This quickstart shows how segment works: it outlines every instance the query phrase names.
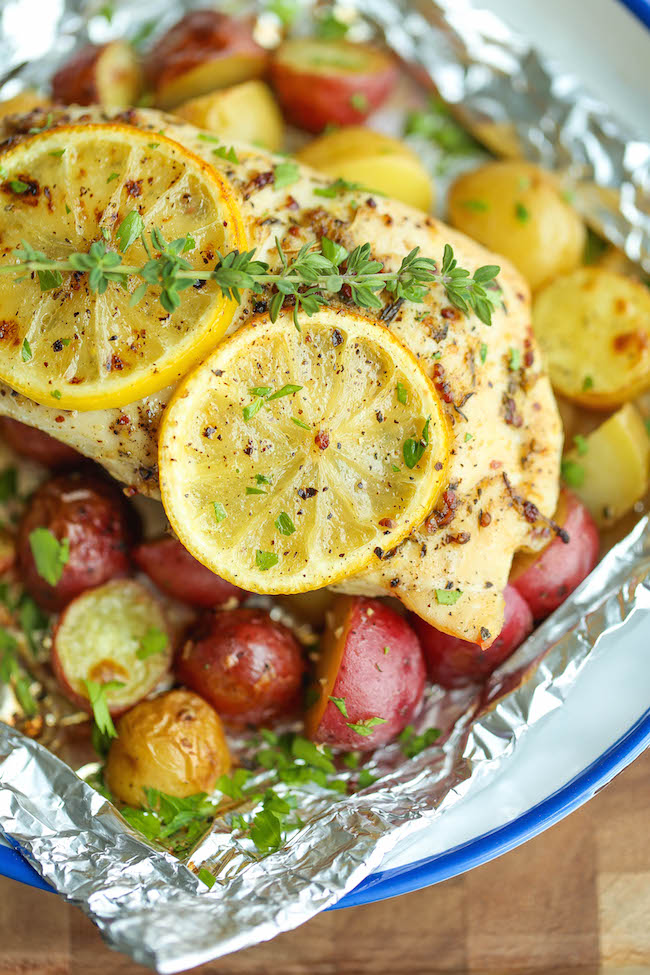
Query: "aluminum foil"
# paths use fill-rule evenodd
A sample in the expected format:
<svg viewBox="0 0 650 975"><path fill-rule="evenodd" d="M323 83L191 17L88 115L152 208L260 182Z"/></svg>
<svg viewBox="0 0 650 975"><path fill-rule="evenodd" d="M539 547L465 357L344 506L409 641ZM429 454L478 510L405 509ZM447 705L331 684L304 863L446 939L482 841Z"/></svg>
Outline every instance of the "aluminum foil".
<svg viewBox="0 0 650 975"><path fill-rule="evenodd" d="M646 518L610 552L587 581L480 690L429 695L416 730L436 725L444 731L439 743L408 762L396 744L376 752L366 767L379 778L372 786L341 799L315 786L297 789L302 826L278 852L263 858L219 819L185 862L145 843L106 800L54 754L15 729L0 723L0 831L25 854L43 877L94 920L110 945L163 972L181 971L294 928L338 900L369 874L398 842L422 829L435 828L435 819L487 779L530 729L562 704L589 659L601 651L601 636L624 625L631 615L650 612L650 524ZM575 81L558 74L493 15L472 9L464 0L441 0L403 7L393 0L357 0L357 7L410 66L456 108L464 123L494 150L505 155L522 154L565 172L585 217L634 260L650 262L650 147L633 139ZM154 37L191 4L153 0L115 3L112 22L98 12L106 4L64 0L6 0L0 12L0 94L7 98L25 84L44 84L77 42L134 34L147 22L154 21ZM267 10L260 24L271 41L279 26ZM211 891L195 875L202 865L217 879Z"/></svg>

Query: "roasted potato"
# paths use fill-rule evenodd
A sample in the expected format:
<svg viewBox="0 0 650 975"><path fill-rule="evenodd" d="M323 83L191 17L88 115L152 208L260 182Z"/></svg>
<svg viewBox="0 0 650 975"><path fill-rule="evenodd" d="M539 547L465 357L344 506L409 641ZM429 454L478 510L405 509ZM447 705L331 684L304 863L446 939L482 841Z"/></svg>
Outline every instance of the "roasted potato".
<svg viewBox="0 0 650 975"><path fill-rule="evenodd" d="M57 71L52 80L52 93L55 100L62 103L83 105L100 104L109 107L131 106L137 102L142 88L142 76L137 57L132 45L124 41L112 41L102 45L89 44L79 50Z"/></svg>
<svg viewBox="0 0 650 975"><path fill-rule="evenodd" d="M323 625L326 613L330 608L335 597L333 592L327 588L305 592L278 596L279 601L288 612L298 619L318 627Z"/></svg>
<svg viewBox="0 0 650 975"><path fill-rule="evenodd" d="M155 583L158 588L173 598L199 608L214 608L232 599L244 598L244 591L216 575L194 558L176 538L166 537L142 543L134 548L131 554L134 562Z"/></svg>
<svg viewBox="0 0 650 975"><path fill-rule="evenodd" d="M432 207L434 196L433 183L427 171L411 148L401 141L359 126L351 126L324 135L312 141L296 155L300 161L335 179L340 178L363 186L426 211Z"/></svg>
<svg viewBox="0 0 650 975"><path fill-rule="evenodd" d="M519 269L534 291L559 274L570 272L581 263L586 233L583 221L563 198L551 175L527 162L492 162L461 175L451 187L449 198L449 219L453 225L498 254L503 254Z"/></svg>
<svg viewBox="0 0 650 975"><path fill-rule="evenodd" d="M553 535L544 549L536 553L520 553L515 556L509 582L527 602L536 620L543 619L556 609L567 597L589 574L598 562L600 542L596 524L584 504L568 490L562 489L554 520L567 533L568 541Z"/></svg>
<svg viewBox="0 0 650 975"><path fill-rule="evenodd" d="M173 637L160 603L147 588L134 580L121 579L112 581L87 591L74 599L66 608L59 620L54 633L51 656L52 667L66 696L84 710L91 711L86 680L110 686L105 693L111 715L117 715L126 711L155 688L169 669L173 650Z"/></svg>
<svg viewBox="0 0 650 975"><path fill-rule="evenodd" d="M26 589L43 609L55 613L85 590L127 573L130 565L128 551L132 528L124 499L118 488L97 477L78 474L57 476L45 482L34 494L20 522L17 538L18 566L20 577Z"/></svg>
<svg viewBox="0 0 650 975"><path fill-rule="evenodd" d="M0 435L15 453L53 469L63 469L72 467L83 462L84 458L71 447L35 428L8 417L0 417Z"/></svg>
<svg viewBox="0 0 650 975"><path fill-rule="evenodd" d="M161 37L148 56L146 68L149 80L153 87L156 103L159 107L168 109L216 90L239 84L262 76L267 68L268 53L253 40L252 23L246 19L237 19L213 10L196 10L187 14Z"/></svg>
<svg viewBox="0 0 650 975"><path fill-rule="evenodd" d="M40 94L35 89L27 89L7 100L0 102L0 120L10 115L24 115L38 108L47 108L51 104L50 99Z"/></svg>
<svg viewBox="0 0 650 975"><path fill-rule="evenodd" d="M563 475L566 482L587 507L600 528L608 527L628 512L647 491L650 455L650 439L638 410L631 404L626 404L582 441L580 447L568 452L563 463Z"/></svg>
<svg viewBox="0 0 650 975"><path fill-rule="evenodd" d="M593 409L608 409L626 402L650 387L650 291L639 283L616 273L594 267L585 267L556 279L536 296L533 309L533 325L536 336L545 356L551 380L556 391L576 402Z"/></svg>
<svg viewBox="0 0 650 975"><path fill-rule="evenodd" d="M276 51L270 65L271 81L283 111L288 120L299 127L311 132L321 132L328 124L351 125L360 123L384 101L396 83L397 71L394 59L386 53L364 44L356 44L341 40L323 40L311 38L296 38L285 41Z"/></svg>
<svg viewBox="0 0 650 975"><path fill-rule="evenodd" d="M215 711L201 698L187 690L174 690L150 700L142 701L122 717L117 725L118 737L112 742L105 768L105 780L112 793L120 800L133 806L141 806L145 800L145 788L152 788L171 796L182 798L199 793L212 791L218 778L230 771L231 759L221 722Z"/></svg>
<svg viewBox="0 0 650 975"><path fill-rule="evenodd" d="M494 642L487 648L460 639L440 631L418 617L412 617L412 624L420 640L430 680L434 683L446 688L454 688L484 681L495 669L509 657L533 630L533 616L525 600L510 584L504 591L505 615L502 630Z"/></svg>
<svg viewBox="0 0 650 975"><path fill-rule="evenodd" d="M380 600L340 596L330 612L312 687L314 700L307 713L305 723L307 733L315 742L367 751L393 740L413 718L422 701L425 684L425 666L419 641L406 620Z"/></svg>
<svg viewBox="0 0 650 975"><path fill-rule="evenodd" d="M284 625L271 619L267 612L256 609L237 609L204 615L190 630L177 658L175 668L178 679L204 698L227 720L233 723L258 725L292 714L297 709L305 667L301 649L291 631Z"/></svg>
<svg viewBox="0 0 650 975"><path fill-rule="evenodd" d="M198 127L215 133L226 143L237 142L260 146L271 151L280 151L284 141L284 125L281 113L269 87L262 81L252 80L196 98L184 103L175 110L176 114Z"/></svg>

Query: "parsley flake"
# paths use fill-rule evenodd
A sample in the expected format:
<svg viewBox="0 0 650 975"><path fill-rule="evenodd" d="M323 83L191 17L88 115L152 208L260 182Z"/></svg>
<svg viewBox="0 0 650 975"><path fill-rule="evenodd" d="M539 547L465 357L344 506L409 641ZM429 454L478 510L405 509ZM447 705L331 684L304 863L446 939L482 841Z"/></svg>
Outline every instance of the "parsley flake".
<svg viewBox="0 0 650 975"><path fill-rule="evenodd" d="M295 526L289 515L285 512L281 512L275 521L275 525L278 531L285 536L289 536L295 532Z"/></svg>
<svg viewBox="0 0 650 975"><path fill-rule="evenodd" d="M262 571L266 571L278 564L279 560L277 555L274 553L257 550L255 558L257 568L258 568Z"/></svg>
<svg viewBox="0 0 650 975"><path fill-rule="evenodd" d="M398 400L402 405L406 405L408 401L408 396L406 388L401 382L397 382L397 396Z"/></svg>
<svg viewBox="0 0 650 975"><path fill-rule="evenodd" d="M489 206L486 201L478 199L470 199L462 201L461 205L466 209L476 212L485 212L489 210Z"/></svg>
<svg viewBox="0 0 650 975"><path fill-rule="evenodd" d="M582 391L588 391L594 387L594 382L592 376L586 376L583 381L582 386Z"/></svg>
<svg viewBox="0 0 650 975"><path fill-rule="evenodd" d="M29 185L20 179L10 180L9 185L12 191L17 194L23 194L29 190Z"/></svg>
<svg viewBox="0 0 650 975"><path fill-rule="evenodd" d="M222 503L217 501L213 502L213 508L215 520L218 523L222 522L227 517L227 513Z"/></svg>
<svg viewBox="0 0 650 975"><path fill-rule="evenodd" d="M101 734L111 738L117 737L117 733L111 716L106 694L111 691L125 686L123 682L115 681L110 681L102 685L89 679L81 681L86 687L96 726Z"/></svg>
<svg viewBox="0 0 650 975"><path fill-rule="evenodd" d="M333 703L343 716L347 718L348 716L347 708L345 699L333 696L329 696L329 700Z"/></svg>
<svg viewBox="0 0 650 975"><path fill-rule="evenodd" d="M115 180L119 179L119 173L115 172L112 172L109 176L106 181L107 183L108 184Z"/></svg>
<svg viewBox="0 0 650 975"><path fill-rule="evenodd" d="M300 171L298 163L291 160L286 160L276 165L274 169L274 176L275 188L279 190L293 184L298 180Z"/></svg>
<svg viewBox="0 0 650 975"><path fill-rule="evenodd" d="M29 534L29 543L38 574L51 586L56 586L61 579L64 567L68 563L70 554L70 540L66 537L60 542L49 529L41 527L36 529Z"/></svg>
<svg viewBox="0 0 650 975"><path fill-rule="evenodd" d="M21 353L21 357L23 362L29 362L33 357L33 355L30 344L27 338L25 337L22 344Z"/></svg>
<svg viewBox="0 0 650 975"><path fill-rule="evenodd" d="M355 92L350 96L349 103L351 107L360 113L364 113L368 112L370 105L367 96L362 92Z"/></svg>
<svg viewBox="0 0 650 975"><path fill-rule="evenodd" d="M62 149L52 150L48 152L48 155L52 157L59 158L65 153L65 148L60 148Z"/></svg>
<svg viewBox="0 0 650 975"><path fill-rule="evenodd" d="M463 594L461 590L437 589L435 591L437 603L443 605L453 605L460 599Z"/></svg>
<svg viewBox="0 0 650 975"><path fill-rule="evenodd" d="M514 372L519 370L521 366L521 352L518 348L511 347L509 351L509 370Z"/></svg>
<svg viewBox="0 0 650 975"><path fill-rule="evenodd" d="M136 653L137 658L141 660L147 659L148 657L164 653L168 646L168 635L162 630L156 627L149 627L140 640L140 645Z"/></svg>
<svg viewBox="0 0 650 975"><path fill-rule="evenodd" d="M480 360L483 365L486 362L488 350L488 347L486 343L482 343L480 347Z"/></svg>
<svg viewBox="0 0 650 975"><path fill-rule="evenodd" d="M224 160L238 165L239 161L233 146L227 147L224 145L212 149L212 154Z"/></svg>
<svg viewBox="0 0 650 975"><path fill-rule="evenodd" d="M561 474L562 478L567 485L571 487L581 487L585 479L585 470L582 465L570 459L563 459L561 463Z"/></svg>
<svg viewBox="0 0 650 975"><path fill-rule="evenodd" d="M403 456L405 464L409 469L413 469L421 459L429 443L429 431L430 417L425 422L420 439L416 441L412 438L407 439L403 446Z"/></svg>
<svg viewBox="0 0 650 975"><path fill-rule="evenodd" d="M518 221L522 223L526 223L530 218L530 213L523 203L517 202L515 206L515 214Z"/></svg>
<svg viewBox="0 0 650 975"><path fill-rule="evenodd" d="M586 437L580 434L576 434L573 439L576 448L579 456L585 456L588 452L588 443Z"/></svg>
<svg viewBox="0 0 650 975"><path fill-rule="evenodd" d="M431 745L437 741L441 734L440 729L432 727L425 730L422 734L416 735L414 725L408 725L401 733L397 739L405 756L410 759L415 757Z"/></svg>
<svg viewBox="0 0 650 975"><path fill-rule="evenodd" d="M365 737L371 735L374 728L382 724L386 723L387 720L377 716L373 716L368 718L360 720L359 722L346 722L346 726L358 734Z"/></svg>
<svg viewBox="0 0 650 975"><path fill-rule="evenodd" d="M140 237L144 230L144 222L140 214L137 210L131 210L121 223L116 232L119 250L123 253Z"/></svg>

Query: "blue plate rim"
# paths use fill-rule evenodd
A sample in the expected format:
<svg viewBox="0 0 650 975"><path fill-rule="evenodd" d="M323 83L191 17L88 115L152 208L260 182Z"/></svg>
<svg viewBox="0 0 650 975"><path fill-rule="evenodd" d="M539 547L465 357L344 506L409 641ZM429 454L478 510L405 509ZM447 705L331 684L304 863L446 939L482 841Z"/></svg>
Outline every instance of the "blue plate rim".
<svg viewBox="0 0 650 975"><path fill-rule="evenodd" d="M619 2L638 18L644 25L650 29L650 0L619 0Z"/></svg>

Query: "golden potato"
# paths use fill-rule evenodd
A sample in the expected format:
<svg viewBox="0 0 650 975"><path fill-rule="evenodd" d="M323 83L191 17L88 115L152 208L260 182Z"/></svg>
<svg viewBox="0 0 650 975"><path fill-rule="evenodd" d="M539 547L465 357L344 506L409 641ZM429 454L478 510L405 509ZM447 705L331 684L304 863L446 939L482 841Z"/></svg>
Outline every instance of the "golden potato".
<svg viewBox="0 0 650 975"><path fill-rule="evenodd" d="M215 133L226 142L242 142L261 146L271 151L281 150L284 139L284 125L281 113L269 87L262 81L252 80L189 101L180 106L175 113L198 127Z"/></svg>
<svg viewBox="0 0 650 975"><path fill-rule="evenodd" d="M62 66L52 78L53 99L64 104L78 104L82 105L99 104L109 107L121 107L135 105L142 87L142 74L137 56L132 46L125 41L117 40L101 45L88 44L74 53Z"/></svg>
<svg viewBox="0 0 650 975"><path fill-rule="evenodd" d="M571 271L581 263L585 240L585 226L578 214L564 200L551 175L528 163L508 161L490 163L460 176L451 187L449 199L449 218L453 225L492 250L507 257L519 269L534 290L560 274Z"/></svg>
<svg viewBox="0 0 650 975"><path fill-rule="evenodd" d="M626 514L645 493L648 487L648 475L650 456L650 439L638 410L631 404L627 404L580 442L580 447L570 451L563 460L563 475L566 482L585 504L601 529L609 526Z"/></svg>
<svg viewBox="0 0 650 975"><path fill-rule="evenodd" d="M359 126L351 126L334 131L315 140L302 149L296 156L300 161L335 179L339 178L362 185L385 195L426 211L433 207L434 189L430 176L414 152L401 141Z"/></svg>
<svg viewBox="0 0 650 975"><path fill-rule="evenodd" d="M211 792L218 777L229 772L231 765L230 755L220 719L215 711L199 696L186 690L174 690L153 699L142 701L121 718L117 726L118 738L113 741L106 763L105 776L108 787L117 798L133 806L140 806L145 798L144 788L153 788L171 796L182 798L201 792Z"/></svg>
<svg viewBox="0 0 650 975"><path fill-rule="evenodd" d="M0 119L16 114L19 115L27 114L37 108L46 108L51 105L51 101L33 89L27 89L7 100L0 102Z"/></svg>
<svg viewBox="0 0 650 975"><path fill-rule="evenodd" d="M551 380L556 391L573 400L593 409L609 409L633 398L650 386L650 291L637 282L613 272L594 267L585 267L557 279L541 291L535 298L533 309L533 325L535 334L545 356Z"/></svg>

